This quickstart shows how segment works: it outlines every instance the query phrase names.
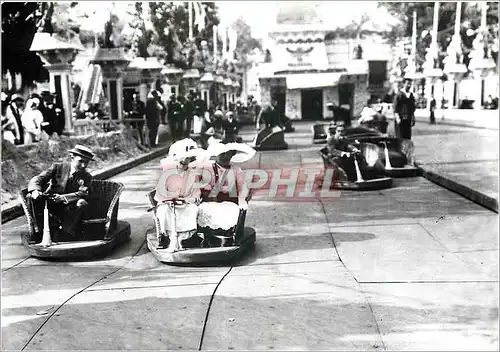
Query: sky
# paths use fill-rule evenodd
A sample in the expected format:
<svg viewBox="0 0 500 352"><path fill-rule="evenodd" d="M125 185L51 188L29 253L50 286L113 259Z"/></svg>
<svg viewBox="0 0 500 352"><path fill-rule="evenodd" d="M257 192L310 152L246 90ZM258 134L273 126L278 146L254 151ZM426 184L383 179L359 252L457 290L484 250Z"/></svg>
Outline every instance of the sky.
<svg viewBox="0 0 500 352"><path fill-rule="evenodd" d="M363 12L374 13L378 13L374 17L378 21L385 22L389 20L386 11L377 8L377 2L371 1L343 1L339 2L335 1L308 2L290 1L216 1L219 11L222 24L230 24L240 16L248 23L252 30L252 34L255 38L259 39L267 37L267 33L274 27L278 8L287 8L299 6L311 6L314 4L320 6L319 15L323 23L336 27L346 25L359 18ZM109 2L101 1L81 1L78 6L79 11L87 13L92 15L82 23L82 28L102 31L105 23L109 17L109 10L114 7L118 13L120 18L127 22L127 9L133 9L134 2L124 1Z"/></svg>

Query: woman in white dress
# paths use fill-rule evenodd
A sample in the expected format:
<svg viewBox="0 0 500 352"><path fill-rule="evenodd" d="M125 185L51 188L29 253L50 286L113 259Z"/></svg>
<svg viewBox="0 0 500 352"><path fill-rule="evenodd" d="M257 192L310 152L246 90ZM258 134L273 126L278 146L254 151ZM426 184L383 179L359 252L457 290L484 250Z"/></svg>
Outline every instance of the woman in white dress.
<svg viewBox="0 0 500 352"><path fill-rule="evenodd" d="M26 105L26 109L22 115L21 118L22 125L24 129L24 140L25 144L30 144L34 142L38 142L40 139L42 131L43 116L41 112L38 108L40 104L40 100L37 98L32 98L27 101Z"/></svg>
<svg viewBox="0 0 500 352"><path fill-rule="evenodd" d="M158 203L157 212L157 216L160 222L160 236L158 240L158 248L160 249L168 247L167 250L173 252L183 249L183 243L195 236L196 236L197 225L198 205L201 200L201 192L200 188L192 187L191 178L196 179L197 175L201 175L200 169L196 166L195 159L204 150L198 148L196 142L187 138L176 142L170 148L168 156L160 161L163 171L162 175L157 186L155 199Z"/></svg>
<svg viewBox="0 0 500 352"><path fill-rule="evenodd" d="M231 143L225 144L215 140L208 148L205 155L216 158L215 162L208 163L204 165L204 170L211 175L209 184L202 191L202 197L203 201L198 208L198 227L204 234L209 243L211 243L211 239L215 239L215 245L220 244L232 244L232 239L235 234L236 228L241 211L246 211L248 206L247 202L247 198L249 191L245 182L245 177L242 169L234 164L246 162L255 156L255 150L246 144L242 143Z"/></svg>

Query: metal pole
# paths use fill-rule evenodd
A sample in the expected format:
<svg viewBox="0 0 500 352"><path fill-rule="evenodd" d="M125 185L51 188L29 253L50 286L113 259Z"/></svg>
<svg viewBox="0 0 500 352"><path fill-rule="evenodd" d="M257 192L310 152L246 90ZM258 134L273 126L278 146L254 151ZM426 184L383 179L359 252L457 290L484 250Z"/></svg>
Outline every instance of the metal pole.
<svg viewBox="0 0 500 352"><path fill-rule="evenodd" d="M435 2L434 8L433 25L433 35L432 33L433 42L435 42L437 43L438 23L439 19L439 10L440 2Z"/></svg>
<svg viewBox="0 0 500 352"><path fill-rule="evenodd" d="M412 54L414 61L415 62L416 62L416 58L417 38L417 12L415 9L413 12L412 37Z"/></svg>
<svg viewBox="0 0 500 352"><path fill-rule="evenodd" d="M459 36L460 34L461 14L462 2L457 2L457 5L455 23L454 34L455 36Z"/></svg>
<svg viewBox="0 0 500 352"><path fill-rule="evenodd" d="M214 65L216 65L217 61L217 25L213 25L213 45Z"/></svg>
<svg viewBox="0 0 500 352"><path fill-rule="evenodd" d="M189 27L189 40L192 41L193 39L193 15L192 17L193 6L192 2L188 2L188 9Z"/></svg>

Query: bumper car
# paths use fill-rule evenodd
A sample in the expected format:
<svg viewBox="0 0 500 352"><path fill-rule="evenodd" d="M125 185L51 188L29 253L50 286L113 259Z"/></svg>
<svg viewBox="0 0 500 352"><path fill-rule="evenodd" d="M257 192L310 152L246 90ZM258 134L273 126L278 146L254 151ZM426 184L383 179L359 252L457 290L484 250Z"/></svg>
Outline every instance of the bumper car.
<svg viewBox="0 0 500 352"><path fill-rule="evenodd" d="M419 175L419 171L417 167L414 166L413 159L414 144L411 140L382 136L363 136L361 137L355 137L356 141L365 146L370 145L375 146L378 159L383 167L384 173L391 177L414 177ZM372 149L366 148L361 149L365 152Z"/></svg>
<svg viewBox="0 0 500 352"><path fill-rule="evenodd" d="M334 161L329 154L328 148L324 147L319 152L323 160L325 171L328 169L333 169L333 175L329 185L331 189L351 190L362 191L386 189L392 187L393 179L382 174L375 166L376 158L371 157L366 168L361 169L358 159L354 157L344 159L341 163ZM366 146L360 145L363 157L364 158ZM368 148L372 150L372 156L373 154L373 148Z"/></svg>
<svg viewBox="0 0 500 352"><path fill-rule="evenodd" d="M147 231L147 245L152 254L161 262L172 265L190 265L194 266L222 264L230 262L237 259L253 246L256 240L256 233L253 228L244 226L247 210L241 209L234 202L202 202L198 207L198 211L193 214L179 212L183 205L172 202L164 206L171 206L173 215L170 219L172 231L169 235L169 248L159 248L161 226L158 214L158 204L154 198L156 191L152 191L147 195L151 206L155 228Z"/></svg>
<svg viewBox="0 0 500 352"><path fill-rule="evenodd" d="M44 196L45 204L43 226L43 236L41 242L37 243L31 240L37 236L37 226L33 210L30 206L27 198L28 192L26 188L22 190L19 197L28 223L28 232L21 232L21 240L31 256L43 259L80 259L100 257L111 252L114 248L123 243L130 237L131 231L130 224L126 222L117 220L119 205L119 198L124 188L121 183L93 179L92 184L94 196L88 200L89 204L85 212L82 224L82 235L78 240L70 241L58 241L54 238L54 230L53 221L46 206L51 200L49 196Z"/></svg>
<svg viewBox="0 0 500 352"><path fill-rule="evenodd" d="M259 131L250 145L256 150L264 151L269 150L283 150L288 149L288 145L285 141L285 130L277 126L276 126L274 127L267 127Z"/></svg>

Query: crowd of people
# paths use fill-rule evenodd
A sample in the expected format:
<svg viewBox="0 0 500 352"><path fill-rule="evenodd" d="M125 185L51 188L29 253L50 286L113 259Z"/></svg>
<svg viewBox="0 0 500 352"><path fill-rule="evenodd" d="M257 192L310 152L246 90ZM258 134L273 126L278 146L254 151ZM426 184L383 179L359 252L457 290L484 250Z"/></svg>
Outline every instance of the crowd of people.
<svg viewBox="0 0 500 352"><path fill-rule="evenodd" d="M277 109L272 105L263 115L258 104L250 98L246 105L240 102L228 104L228 108L224 109L221 104L208 106L206 101L202 99L199 91L191 90L186 96L172 94L166 102L161 99L161 92L152 89L148 94L146 102L141 101L138 91L134 93L131 100L125 102L125 120L129 121L130 125L139 132L140 142L154 147L157 142L159 124L167 122L173 142L189 137L193 137L198 140L202 146L206 146L208 138L212 137L221 139L228 142L239 142L238 133L242 123L237 118L245 113L253 115L258 127L261 115L266 126L279 123L278 116L273 117ZM144 128L147 127L147 133Z"/></svg>
<svg viewBox="0 0 500 352"><path fill-rule="evenodd" d="M16 93L9 96L2 92L2 97L1 101L2 107L2 139L16 145L31 144L48 138L54 134L60 135L63 133L65 120L62 108L56 107L55 99L56 95L48 91L43 91L39 94L31 94L26 101L22 95Z"/></svg>

